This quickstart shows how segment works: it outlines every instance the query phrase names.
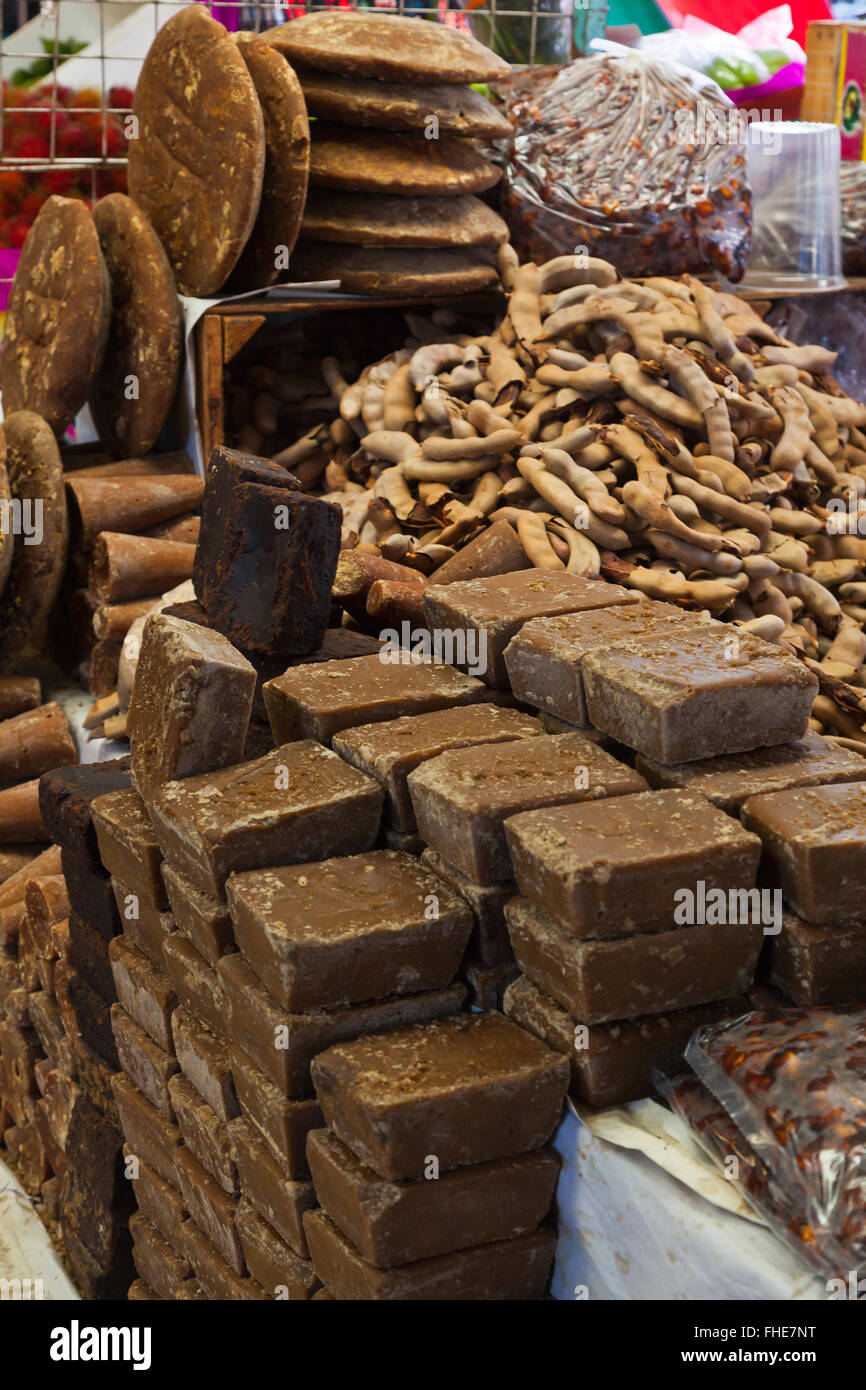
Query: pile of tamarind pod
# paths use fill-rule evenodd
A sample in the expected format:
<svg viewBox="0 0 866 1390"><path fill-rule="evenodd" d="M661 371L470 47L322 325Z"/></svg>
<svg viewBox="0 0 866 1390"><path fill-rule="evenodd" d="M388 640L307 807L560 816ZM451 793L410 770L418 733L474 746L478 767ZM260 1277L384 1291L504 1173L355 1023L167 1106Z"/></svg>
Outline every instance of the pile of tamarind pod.
<svg viewBox="0 0 866 1390"><path fill-rule="evenodd" d="M332 361L326 367L340 414L280 454L287 467L324 448L329 454L322 485L344 513L344 548L379 556L427 578L495 521L511 523L531 565L609 580L688 609L702 609L795 651L821 679L813 720L814 728L866 744L866 406L846 396L830 374L837 354L819 346L797 346L779 336L746 301L691 278L620 280L613 264L582 254L521 266L508 245L499 254L509 309L487 337L441 332L448 315L413 322L411 343L344 383Z"/></svg>

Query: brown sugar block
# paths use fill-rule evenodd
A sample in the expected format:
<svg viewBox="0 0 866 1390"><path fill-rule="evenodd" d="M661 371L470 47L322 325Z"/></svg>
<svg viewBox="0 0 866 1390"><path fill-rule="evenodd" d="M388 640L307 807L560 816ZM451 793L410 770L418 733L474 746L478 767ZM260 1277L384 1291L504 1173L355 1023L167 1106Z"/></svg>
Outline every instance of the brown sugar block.
<svg viewBox="0 0 866 1390"><path fill-rule="evenodd" d="M751 796L782 791L790 788L866 780L866 759L818 734L809 733L795 742L667 766L639 754L635 765L653 788L681 788L699 792L730 815L738 815L745 801Z"/></svg>
<svg viewBox="0 0 866 1390"><path fill-rule="evenodd" d="M89 1182L86 1170L76 1165L68 1168L64 1175L59 1204L63 1228L74 1232L95 1259L104 1267L109 1267L128 1238L129 1207L132 1195L129 1184L125 1183L125 1201L122 1207L114 1206L109 1196Z"/></svg>
<svg viewBox="0 0 866 1390"><path fill-rule="evenodd" d="M220 633L159 613L150 615L145 626L127 723L132 752L131 765L134 784L146 799L168 781L210 771L242 760L256 679L255 669Z"/></svg>
<svg viewBox="0 0 866 1390"><path fill-rule="evenodd" d="M131 1203L131 1194L121 1160L122 1136L118 1128L82 1095L77 1095L72 1106L67 1129L64 1137L66 1154L72 1168L77 1170L85 1184L107 1207L128 1207Z"/></svg>
<svg viewBox="0 0 866 1390"><path fill-rule="evenodd" d="M482 192L499 182L500 170L484 159L469 143L445 134L432 142L421 135L401 134L333 125L317 120L311 130L310 181L313 186L347 191L389 194L398 187L408 196L448 197Z"/></svg>
<svg viewBox="0 0 866 1390"><path fill-rule="evenodd" d="M320 1107L315 1100L288 1100L259 1067L255 1065L243 1049L235 1044L230 1049L232 1074L241 1111L246 1121L256 1128L288 1178L298 1179L307 1177L306 1138L311 1129L319 1127L324 1123Z"/></svg>
<svg viewBox="0 0 866 1390"><path fill-rule="evenodd" d="M125 1010L165 1052L172 1053L171 1016L179 1001L166 971L155 966L122 935L111 940L109 950L118 1001Z"/></svg>
<svg viewBox="0 0 866 1390"><path fill-rule="evenodd" d="M102 869L90 808L94 798L114 791L127 789L130 785L129 758L122 758L104 762L85 764L51 770L40 779L39 795L42 818L54 842L86 861L89 867L95 870Z"/></svg>
<svg viewBox="0 0 866 1390"><path fill-rule="evenodd" d="M72 910L89 922L90 926L108 941L121 930L121 923L109 876L103 872L90 868L87 861L64 848L61 852L61 861L70 903Z"/></svg>
<svg viewBox="0 0 866 1390"><path fill-rule="evenodd" d="M255 1280L247 1276L239 1276L221 1255L219 1251L198 1226L195 1221L188 1220L184 1224L181 1237L183 1249L193 1268L196 1278L195 1288L201 1292L187 1291L187 1284L181 1285L177 1298L205 1298L212 1301L236 1301L263 1300L267 1296Z"/></svg>
<svg viewBox="0 0 866 1390"><path fill-rule="evenodd" d="M265 160L265 135L261 108L251 78L239 50L224 28L201 9L190 7L173 15L154 37L139 76L133 108L139 123L138 138L129 144L128 191L153 226L164 247L182 293L201 297L216 294L230 275L253 228L260 204Z"/></svg>
<svg viewBox="0 0 866 1390"><path fill-rule="evenodd" d="M243 483L258 483L268 487L300 490L300 484L293 474L271 461L249 453L216 445L209 454L200 533L201 554L198 558L194 577L195 595L204 610L204 621L209 622L208 614L211 608L211 593L215 590L219 580L211 571L204 558L206 553L215 551L228 524L233 491Z"/></svg>
<svg viewBox="0 0 866 1390"><path fill-rule="evenodd" d="M179 1073L170 1078L169 1087L172 1104L185 1145L201 1164L228 1194L236 1194L238 1190L237 1173L233 1159L228 1127L225 1121L220 1119L183 1075Z"/></svg>
<svg viewBox="0 0 866 1390"><path fill-rule="evenodd" d="M408 774L425 761L453 748L513 741L529 738L542 732L537 720L514 709L485 703L443 709L415 715L408 715L384 722L355 726L334 737L333 747L340 756L381 783L385 789L387 814L391 825L406 833L415 832L417 824L407 784Z"/></svg>
<svg viewBox="0 0 866 1390"><path fill-rule="evenodd" d="M590 724L580 669L582 661L587 652L616 645L625 640L664 630L671 624L694 625L700 618L664 603L645 600L636 603L615 605L586 612L534 619L524 625L508 644L504 657L511 688L520 700L582 726Z"/></svg>
<svg viewBox="0 0 866 1390"><path fill-rule="evenodd" d="M162 912L142 895L134 893L118 879L112 877L111 884L124 936L160 970L163 965L163 945L176 928L171 912Z"/></svg>
<svg viewBox="0 0 866 1390"><path fill-rule="evenodd" d="M25 240L13 280L6 317L0 379L5 415L21 410L34 411L59 438L87 400L92 382L102 360L109 326L110 292L108 277L93 219L84 201L53 196L44 202Z"/></svg>
<svg viewBox="0 0 866 1390"><path fill-rule="evenodd" d="M77 1022L79 1033L86 1044L111 1067L118 1069L120 1065L113 1036L110 1017L110 1007L114 1000L108 1000L90 988L80 976L71 970L68 981L68 997Z"/></svg>
<svg viewBox="0 0 866 1390"><path fill-rule="evenodd" d="M580 1022L589 1025L659 1013L729 998L750 989L763 940L763 925L754 922L701 925L607 940L581 940L561 929L551 917L522 898L515 898L505 909L517 962L524 974Z"/></svg>
<svg viewBox="0 0 866 1390"><path fill-rule="evenodd" d="M194 1221L220 1256L236 1275L244 1275L246 1266L235 1223L237 1198L227 1193L201 1164L188 1147L183 1147L176 1153L181 1194L186 1207ZM181 1248L186 1250L186 1241L181 1237Z"/></svg>
<svg viewBox="0 0 866 1390"><path fill-rule="evenodd" d="M436 1157L440 1173L464 1165L513 1156L543 1145L559 1120L569 1073L567 1061L495 1012L449 1018L374 1038L361 1038L331 1048L314 1060L312 1070L317 1094L330 1130L381 1177L393 1180L423 1179L431 1155Z"/></svg>
<svg viewBox="0 0 866 1390"><path fill-rule="evenodd" d="M476 293L495 287L499 279L492 252L485 248L468 248L453 250L422 250L402 248L371 248L349 245L335 245L324 241L302 240L296 246L292 262L292 277L300 282L338 281L345 293L378 295L395 294L416 295L420 298Z"/></svg>
<svg viewBox="0 0 866 1390"><path fill-rule="evenodd" d="M300 1258L277 1234L246 1199L241 1199L237 1208L236 1223L250 1275L265 1291L268 1297L288 1301L308 1301L320 1286L310 1260Z"/></svg>
<svg viewBox="0 0 866 1390"><path fill-rule="evenodd" d="M140 1211L149 1219L164 1238L177 1248L179 1241L180 1226L187 1214L179 1191L152 1167L138 1156L125 1143L123 1153L126 1168L130 1171L135 1198Z"/></svg>
<svg viewBox="0 0 866 1390"><path fill-rule="evenodd" d="M571 1060L571 1095L578 1101L601 1108L624 1105L655 1093L654 1072L673 1075L682 1070L685 1046L695 1030L749 1009L748 999L741 997L658 1014L588 1026L578 1021L525 976L521 976L505 990L503 1009L507 1017Z"/></svg>
<svg viewBox="0 0 866 1390"><path fill-rule="evenodd" d="M179 1191L178 1157L182 1140L177 1126L166 1121L123 1073L112 1076L111 1083L120 1116L126 1148L131 1156L145 1162L157 1171L164 1181Z"/></svg>
<svg viewBox="0 0 866 1390"><path fill-rule="evenodd" d="M219 1118L224 1121L237 1117L240 1112L232 1070L229 1047L223 1039L205 1026L184 1008L178 1008L172 1016L172 1029L177 1059L185 1078Z"/></svg>
<svg viewBox="0 0 866 1390"><path fill-rule="evenodd" d="M866 879L866 785L858 782L801 788L750 797L743 807L743 823L763 841L762 873L766 881L781 888L786 901L803 920L820 925L858 921L864 918L864 894Z"/></svg>
<svg viewBox="0 0 866 1390"><path fill-rule="evenodd" d="M459 977L466 986L468 1002L471 1008L481 1010L501 1010L506 987L520 974L514 961L491 965L473 959L467 955L462 963Z"/></svg>
<svg viewBox="0 0 866 1390"><path fill-rule="evenodd" d="M792 741L805 735L818 680L799 660L776 646L746 633L731 634L725 626L695 623L624 645L590 652L580 664L591 724L628 746L664 764L678 763Z"/></svg>
<svg viewBox="0 0 866 1390"><path fill-rule="evenodd" d="M136 791L132 788L99 796L90 804L100 855L105 868L129 887L133 893L140 892L164 910L168 907L160 871L162 856L159 843L144 803Z"/></svg>
<svg viewBox="0 0 866 1390"><path fill-rule="evenodd" d="M162 870L163 879L177 928L187 937L210 965L215 967L222 956L236 949L230 913L224 901L203 892L194 885L170 863L164 862Z"/></svg>
<svg viewBox="0 0 866 1390"><path fill-rule="evenodd" d="M532 569L443 585L428 584L423 598L430 628L465 633L467 654L482 668L479 673L487 683L504 689L509 685L503 651L524 623L534 618L637 603L637 596L620 586L567 574Z"/></svg>
<svg viewBox="0 0 866 1390"><path fill-rule="evenodd" d="M156 1045L120 1004L111 1007L111 1019L118 1055L122 1069L138 1089L167 1121L175 1121L168 1083L178 1070L178 1063L173 1054Z"/></svg>
<svg viewBox="0 0 866 1390"><path fill-rule="evenodd" d="M26 884L24 898L29 927L37 954L47 960L53 960L57 954L52 933L53 925L68 918L70 906L63 877L58 875L31 880Z"/></svg>
<svg viewBox="0 0 866 1390"><path fill-rule="evenodd" d="M79 1036L72 1036L71 1041L74 1060L75 1075L82 1094L116 1129L120 1130L120 1119L113 1093L111 1083L113 1068Z"/></svg>
<svg viewBox="0 0 866 1390"><path fill-rule="evenodd" d="M65 714L55 701L0 721L0 782L30 780L53 768L73 763L78 755Z"/></svg>
<svg viewBox="0 0 866 1390"><path fill-rule="evenodd" d="M370 1033L380 1032L451 1014L460 1009L465 999L465 990L458 986L328 1011L291 1015L280 1008L239 953L222 958L217 969L227 994L230 1036L286 1097L299 1100L314 1095L310 1071L311 1060L320 1052L338 1042Z"/></svg>
<svg viewBox="0 0 866 1390"><path fill-rule="evenodd" d="M421 837L466 875L482 885L501 882L514 876L503 822L520 811L642 792L646 785L641 776L578 733L526 739L511 743L451 750L421 765L407 778Z"/></svg>
<svg viewBox="0 0 866 1390"><path fill-rule="evenodd" d="M863 997L866 980L866 923L861 922L848 926L814 926L789 913L783 913L781 933L769 939L767 949L770 981L789 999L802 1007L834 1005L857 1001Z"/></svg>
<svg viewBox="0 0 866 1390"><path fill-rule="evenodd" d="M253 762L166 784L150 805L155 827L166 856L199 890L218 897L230 873L282 862L295 862L366 851L375 842L381 814L382 792L379 785L342 761L334 753L311 740L285 744Z"/></svg>
<svg viewBox="0 0 866 1390"><path fill-rule="evenodd" d="M349 79L305 69L298 73L309 115L351 127L366 126L386 130L408 131L429 129L432 117L442 133L476 139L508 137L512 125L494 104L470 87L371 80L361 78Z"/></svg>
<svg viewBox="0 0 866 1390"><path fill-rule="evenodd" d="M308 15L266 31L266 40L295 64L348 77L369 78L400 83L429 82L451 84L484 82L507 76L508 65L467 33L417 19L346 11Z"/></svg>
<svg viewBox="0 0 866 1390"><path fill-rule="evenodd" d="M264 685L264 696L274 737L280 742L311 737L325 743L345 728L487 700L487 692L482 682L454 670L451 666L409 656L405 663L376 654L346 660L294 666Z"/></svg>
<svg viewBox="0 0 866 1390"><path fill-rule="evenodd" d="M190 1276L191 1268L187 1260L162 1235L154 1224L139 1211L130 1218L129 1228L133 1241L133 1260L140 1277L162 1299L174 1299L179 1284Z"/></svg>
<svg viewBox="0 0 866 1390"><path fill-rule="evenodd" d="M188 939L176 931L164 943L163 952L164 962L171 984L183 1006L219 1036L227 1035L228 1008L221 979Z"/></svg>
<svg viewBox="0 0 866 1390"><path fill-rule="evenodd" d="M7 670L26 648L41 641L43 626L58 595L67 559L68 525L60 454L48 423L31 410L9 411L11 402L4 389L4 405L7 411L2 425L6 440L6 463L13 519L16 525L11 562L0 611L0 670ZM8 323L2 360L5 364L9 352Z"/></svg>
<svg viewBox="0 0 866 1390"><path fill-rule="evenodd" d="M540 1149L518 1156L454 1169L432 1181L388 1182L359 1160L329 1129L312 1131L308 1140L308 1153L316 1194L323 1209L365 1260L381 1269L514 1237L536 1230L550 1208L559 1167L558 1157L551 1149Z"/></svg>
<svg viewBox="0 0 866 1390"><path fill-rule="evenodd" d="M69 960L71 965L90 987L107 999L114 998L115 992L109 956L109 944L102 935L77 913L72 910L68 917L70 945Z"/></svg>
<svg viewBox="0 0 866 1390"><path fill-rule="evenodd" d="M556 1244L555 1230L548 1226L518 1237L382 1270L366 1261L324 1212L316 1211L306 1216L305 1225L315 1271L320 1278L325 1278L337 1301L517 1301L540 1300L545 1293Z"/></svg>
<svg viewBox="0 0 866 1390"><path fill-rule="evenodd" d="M287 256L292 250L300 228L308 182L310 135L304 96L298 79L289 63L257 34L243 31L235 39L256 91L264 121L266 152L261 198L257 217L245 247L231 277L229 292L266 287L277 278L281 263L278 255Z"/></svg>
<svg viewBox="0 0 866 1390"><path fill-rule="evenodd" d="M109 477L64 475L67 498L70 506L74 550L90 550L101 532L142 532L158 524L189 512L200 504L204 489L203 479L188 474Z"/></svg>
<svg viewBox="0 0 866 1390"><path fill-rule="evenodd" d="M613 799L590 806L573 806L529 812L513 817L505 828L519 890L572 935L605 938L667 930L689 919L683 889L697 894L700 881L707 891L746 894L754 885L760 854L759 839L696 792L665 791Z"/></svg>
<svg viewBox="0 0 866 1390"><path fill-rule="evenodd" d="M129 1286L134 1281L135 1271L131 1254L131 1240L127 1231L122 1245L107 1266L100 1264L70 1227L65 1227L61 1219L61 1227L66 1258L75 1285L86 1301L125 1300Z"/></svg>
<svg viewBox="0 0 866 1390"><path fill-rule="evenodd" d="M495 211L474 194L458 195L445 201L435 197L414 197L314 188L309 193L304 211L303 230L305 238L319 242L342 243L372 248L399 247L417 247L429 249L460 247L497 247L508 238L507 226Z"/></svg>
<svg viewBox="0 0 866 1390"><path fill-rule="evenodd" d="M413 857L386 849L365 854L232 876L226 885L238 947L277 1002L290 1013L341 1006L396 994L410 994L445 986L452 981L464 952L473 921L466 905Z"/></svg>
<svg viewBox="0 0 866 1390"><path fill-rule="evenodd" d="M303 1214L318 1205L311 1181L300 1182L288 1179L255 1128L250 1126L242 1119L234 1119L228 1126L231 1136L232 1150L237 1167L243 1196L300 1258L306 1259L309 1255L303 1224Z"/></svg>
<svg viewBox="0 0 866 1390"><path fill-rule="evenodd" d="M127 1301L163 1301L161 1297L142 1279L138 1277L129 1287L127 1295Z"/></svg>
<svg viewBox="0 0 866 1390"><path fill-rule="evenodd" d="M122 459L149 452L161 430L177 390L181 357L181 313L173 274L161 242L141 208L122 193L112 193L98 202L92 212L111 287L111 316L104 360L90 392L90 409L102 443L114 457Z"/></svg>
<svg viewBox="0 0 866 1390"><path fill-rule="evenodd" d="M502 520L494 522L472 539L434 572L434 582L438 586L511 573L532 568L514 528L507 522Z"/></svg>
<svg viewBox="0 0 866 1390"><path fill-rule="evenodd" d="M492 885L479 885L449 862L437 851L428 847L422 853L422 861L460 895L472 910L475 922L467 949L468 955L487 965L506 964L514 960L504 916L505 903L517 892L514 880Z"/></svg>

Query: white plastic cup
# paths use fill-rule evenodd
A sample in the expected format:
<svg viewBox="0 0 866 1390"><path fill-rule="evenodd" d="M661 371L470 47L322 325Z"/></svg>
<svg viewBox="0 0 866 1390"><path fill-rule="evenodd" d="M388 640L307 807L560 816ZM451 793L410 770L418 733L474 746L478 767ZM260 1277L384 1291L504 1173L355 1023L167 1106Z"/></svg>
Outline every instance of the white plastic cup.
<svg viewBox="0 0 866 1390"><path fill-rule="evenodd" d="M839 182L840 134L837 126L825 123L754 121L747 128L746 152L748 176L753 196L753 232L751 256L743 283L751 288L803 290L810 288L834 288L843 287Z"/></svg>

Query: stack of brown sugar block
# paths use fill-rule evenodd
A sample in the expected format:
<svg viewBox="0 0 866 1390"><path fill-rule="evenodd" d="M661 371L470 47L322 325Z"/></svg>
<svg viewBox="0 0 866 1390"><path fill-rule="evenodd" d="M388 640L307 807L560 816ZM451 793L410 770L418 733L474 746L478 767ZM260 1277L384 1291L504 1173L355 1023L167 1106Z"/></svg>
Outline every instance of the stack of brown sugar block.
<svg viewBox="0 0 866 1390"><path fill-rule="evenodd" d="M496 1013L476 1013L335 1046L313 1061L313 1078L328 1128L310 1133L307 1148L320 1209L304 1216L315 1271L338 1300L389 1301L444 1300L480 1301L541 1299L547 1285L556 1235L545 1219L551 1204L558 1168L557 1155L544 1147L560 1117L569 1071L567 1061Z"/></svg>
<svg viewBox="0 0 866 1390"><path fill-rule="evenodd" d="M522 977L506 992L505 1012L572 1057L574 1095L596 1105L619 1104L650 1092L653 1070L676 1067L693 1028L745 1005L764 938L778 930L755 888L761 847L748 814L738 819L750 795L817 783L863 779L866 763L855 754L807 732L813 677L800 663L748 634L654 602L536 618L510 636L503 662L515 695L552 718L615 741L623 756L636 753L636 768L653 791L585 806L532 810L509 819L504 829L520 895L505 910Z"/></svg>

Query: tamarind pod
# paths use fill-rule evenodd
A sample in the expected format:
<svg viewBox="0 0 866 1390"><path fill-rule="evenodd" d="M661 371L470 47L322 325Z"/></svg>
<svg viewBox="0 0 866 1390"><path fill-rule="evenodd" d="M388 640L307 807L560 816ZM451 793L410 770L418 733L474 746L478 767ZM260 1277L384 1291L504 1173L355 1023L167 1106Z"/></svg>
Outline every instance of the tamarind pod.
<svg viewBox="0 0 866 1390"><path fill-rule="evenodd" d="M816 391L800 380L797 388L807 403L825 409L833 418L836 424L860 426L866 425L866 405L855 401L848 396L838 397Z"/></svg>
<svg viewBox="0 0 866 1390"><path fill-rule="evenodd" d="M866 562L866 540L858 536L845 535L834 538L834 548L837 556L855 558Z"/></svg>
<svg viewBox="0 0 866 1390"><path fill-rule="evenodd" d="M621 321L634 311L634 306L629 300L622 298L605 299L599 296L593 296L551 314L545 322L543 336L545 341L564 336L570 337L576 329L608 320L620 324L628 333L631 327L638 329L643 326L635 323L630 326ZM660 326L655 335L660 338L663 336Z"/></svg>
<svg viewBox="0 0 866 1390"><path fill-rule="evenodd" d="M792 537L781 536L777 533L773 533L773 538L767 546L767 551L781 569L805 573L810 559L808 548L799 540Z"/></svg>
<svg viewBox="0 0 866 1390"><path fill-rule="evenodd" d="M676 603L684 607L703 607L714 613L723 612L734 603L742 586L738 581L745 579L742 575L726 580L695 581L687 579L679 570L633 567L625 572L613 571L602 555L602 569L606 577L641 592L647 597Z"/></svg>
<svg viewBox="0 0 866 1390"><path fill-rule="evenodd" d="M362 437L361 446L373 458L383 460L392 464L398 464L408 457L419 452L419 445L413 436L405 432L391 431L384 429L372 432Z"/></svg>
<svg viewBox="0 0 866 1390"><path fill-rule="evenodd" d="M512 351L498 338L490 337L489 359L486 369L487 382L494 388L494 400L496 404L508 395L511 400L516 399L517 393L527 380L526 370L518 361ZM476 394L480 391L481 387L475 387Z"/></svg>
<svg viewBox="0 0 866 1390"><path fill-rule="evenodd" d="M760 387L783 386L794 386L798 384L799 378L799 372L795 367L778 364L763 366L759 365L756 369L756 380Z"/></svg>
<svg viewBox="0 0 866 1390"><path fill-rule="evenodd" d="M735 392L723 386L716 384L715 388L720 397L725 401L729 410L748 420L772 420L775 416L775 412L771 406L759 396L753 393L743 394Z"/></svg>
<svg viewBox="0 0 866 1390"><path fill-rule="evenodd" d="M820 482L832 488L837 487L840 476L834 464L823 452L814 440L810 440L805 449L804 454L805 461L812 470Z"/></svg>
<svg viewBox="0 0 866 1390"><path fill-rule="evenodd" d="M768 642L778 643L787 626L781 617L773 614L766 614L747 621L736 623L737 627L742 631L747 632Z"/></svg>
<svg viewBox="0 0 866 1390"><path fill-rule="evenodd" d="M600 258L576 254L556 257L542 264L539 270L540 291L544 293L554 292L574 286L589 285L604 287L614 284L618 279L618 274L614 266Z"/></svg>
<svg viewBox="0 0 866 1390"><path fill-rule="evenodd" d="M644 408L631 402L624 402L617 407L623 410L623 420L626 425L639 433L645 442L668 464L673 464L679 471L697 478L697 470L692 454L683 442L679 435L664 427L655 416Z"/></svg>
<svg viewBox="0 0 866 1390"><path fill-rule="evenodd" d="M730 329L726 327L714 304L714 297L712 291L700 282L690 277L690 287L703 331L703 335L710 344L718 357L722 359L741 380L754 380L754 365L737 347Z"/></svg>
<svg viewBox="0 0 866 1390"><path fill-rule="evenodd" d="M365 387L362 399L361 410L361 416L368 433L383 429L384 419L382 404L384 393L384 387L371 383Z"/></svg>
<svg viewBox="0 0 866 1390"><path fill-rule="evenodd" d="M644 442L642 435L625 424L613 424L602 427L602 436L606 443L608 440L617 452L634 464L640 482L646 485L660 500L664 500L670 490L667 468L660 463L658 457Z"/></svg>
<svg viewBox="0 0 866 1390"><path fill-rule="evenodd" d="M839 353L817 345L789 346L784 347L769 345L762 350L762 356L769 364L787 364L795 366L798 370L815 371L829 371L835 363Z"/></svg>
<svg viewBox="0 0 866 1390"><path fill-rule="evenodd" d="M530 483L523 476L508 480L502 487L499 499L503 505L519 504L520 502L528 499L535 495Z"/></svg>
<svg viewBox="0 0 866 1390"><path fill-rule="evenodd" d="M590 505L596 516L616 526L621 526L625 519L625 510L621 503L610 496L605 486L599 482L597 474L575 463L569 455L560 449L544 446L541 451L542 460L549 471L567 483L572 490Z"/></svg>
<svg viewBox="0 0 866 1390"><path fill-rule="evenodd" d="M503 486L502 481L495 472L489 472L482 475L477 481L470 497L470 505L483 515L488 516L496 506Z"/></svg>
<svg viewBox="0 0 866 1390"><path fill-rule="evenodd" d="M454 459L466 459L470 460L494 454L498 455L510 453L522 437L519 429L505 428L486 436L477 436L473 438L450 439L439 436L431 436L423 441L421 451L424 457L439 462Z"/></svg>
<svg viewBox="0 0 866 1390"><path fill-rule="evenodd" d="M547 357L547 365L553 364L568 371L576 371L590 365L589 359L577 351L553 347L548 350Z"/></svg>
<svg viewBox="0 0 866 1390"><path fill-rule="evenodd" d="M519 269L519 257L510 242L505 242L497 248L497 266L502 284L507 293L513 289L516 276Z"/></svg>
<svg viewBox="0 0 866 1390"><path fill-rule="evenodd" d="M686 523L682 522L650 488L637 480L625 484L622 490L623 501L643 522L699 547L712 551L726 549L727 545L722 536L697 532Z"/></svg>
<svg viewBox="0 0 866 1390"><path fill-rule="evenodd" d="M840 588L840 593L841 597L856 605L866 605L866 581L859 580L852 582L843 582Z"/></svg>
<svg viewBox="0 0 866 1390"><path fill-rule="evenodd" d="M785 570L776 578L776 585L786 596L794 595L802 600L807 610L813 615L820 626L830 632L835 632L842 620L842 615L839 603L831 593L819 583L806 574Z"/></svg>
<svg viewBox="0 0 866 1390"><path fill-rule="evenodd" d="M548 520L552 519L553 514L546 511L546 505L542 498L537 498L529 507L523 508L512 506L501 506L488 515L488 519L491 523L506 522L515 527L519 518L523 511L529 510L543 516Z"/></svg>
<svg viewBox="0 0 866 1390"><path fill-rule="evenodd" d="M737 574L743 566L739 557L731 553L711 550L686 541L671 533L654 527L648 527L644 534L659 554L681 563L687 573L699 570L708 570L721 576Z"/></svg>
<svg viewBox="0 0 866 1390"><path fill-rule="evenodd" d="M769 515L754 504L742 503L724 493L716 493L695 480L677 472L672 472L671 478L676 490L696 502L699 507L707 509L759 535L767 534L773 528Z"/></svg>
<svg viewBox="0 0 866 1390"><path fill-rule="evenodd" d="M860 562L852 558L836 558L829 560L815 560L808 568L807 572L809 576L827 588L833 588L843 583L851 582L859 578L862 572L862 566Z"/></svg>
<svg viewBox="0 0 866 1390"><path fill-rule="evenodd" d="M466 408L466 420L479 434L488 436L502 429L507 423L506 417L486 402L477 398L469 402Z"/></svg>
<svg viewBox="0 0 866 1390"><path fill-rule="evenodd" d="M566 565L567 572L591 579L599 578L600 570L600 556L597 546L583 533L576 531L563 520L555 518L548 525L548 530L560 535L565 542L568 550Z"/></svg>
<svg viewBox="0 0 866 1390"><path fill-rule="evenodd" d="M536 403L520 421L520 425L523 437L529 440L533 440L543 421L557 410L555 392L546 395Z"/></svg>
<svg viewBox="0 0 866 1390"><path fill-rule="evenodd" d="M629 354L618 351L611 359L611 370L620 381L627 396L664 419L669 420L681 428L700 429L703 424L702 413L690 400L686 400L661 385L642 370L638 361ZM715 392L707 385L713 402L717 401Z"/></svg>
<svg viewBox="0 0 866 1390"><path fill-rule="evenodd" d="M520 513L517 523L517 531L519 539L530 562L536 568L564 571L565 565L552 548L546 533L545 522L541 515L527 511Z"/></svg>
<svg viewBox="0 0 866 1390"><path fill-rule="evenodd" d="M742 502L746 502L751 498L752 488L752 481L748 475L733 462L722 457L718 457L711 454L701 455L701 469L708 467L720 478L724 490L727 494Z"/></svg>
<svg viewBox="0 0 866 1390"><path fill-rule="evenodd" d="M866 743L866 734L854 716L841 709L832 698L820 693L813 701L813 711L822 722L836 729L848 740L862 744Z"/></svg>
<svg viewBox="0 0 866 1390"><path fill-rule="evenodd" d="M419 454L403 462L401 468L405 477L412 480L450 483L474 479L484 472L497 467L499 463L499 456L488 456L472 459L435 460L423 457Z"/></svg>
<svg viewBox="0 0 866 1390"><path fill-rule="evenodd" d="M408 362L408 373L409 381L413 388L420 391L430 384L431 380L447 369L462 362L463 346L455 342L426 344L415 350Z"/></svg>
<svg viewBox="0 0 866 1390"><path fill-rule="evenodd" d="M717 397L711 407L702 413L711 453L716 457L732 463L735 455L735 437L731 427L727 406L724 400Z"/></svg>
<svg viewBox="0 0 866 1390"><path fill-rule="evenodd" d="M749 576L750 580L771 579L780 572L780 567L770 556L758 553L749 555L743 557L743 568Z"/></svg>
<svg viewBox="0 0 866 1390"><path fill-rule="evenodd" d="M593 395L608 394L619 389L620 383L609 364L589 363L575 370L568 370L555 364L548 362L538 368L537 380L545 385L570 388L588 397Z"/></svg>
<svg viewBox="0 0 866 1390"><path fill-rule="evenodd" d="M689 292L683 282L666 277L651 276L642 278L643 286L656 291L665 298L673 298L682 302L687 305L691 302Z"/></svg>
<svg viewBox="0 0 866 1390"><path fill-rule="evenodd" d="M573 492L566 482L549 472L540 460L529 457L523 457L517 460L517 466L522 475L529 481L542 498L555 508L571 525L597 543L611 550L623 549L629 544L628 533L596 516L590 505Z"/></svg>
<svg viewBox="0 0 866 1390"><path fill-rule="evenodd" d="M669 377L673 378L684 390L688 399L703 419L705 412L714 407L718 399L715 389L702 370L689 354L673 345L665 343L654 353L654 358Z"/></svg>
<svg viewBox="0 0 866 1390"><path fill-rule="evenodd" d="M386 430L402 432L407 430L414 422L416 394L410 378L409 363L403 363L393 374L384 387L382 403L384 425Z"/></svg>
<svg viewBox="0 0 866 1390"><path fill-rule="evenodd" d="M769 325L752 313L722 314L723 324L734 337L745 335L759 342L774 344L780 346L792 346Z"/></svg>
<svg viewBox="0 0 866 1390"><path fill-rule="evenodd" d="M517 272L508 303L508 317L513 328L517 342L534 360L537 351L536 347L543 334L540 307L540 297L542 290L540 269L532 261L522 265Z"/></svg>
<svg viewBox="0 0 866 1390"><path fill-rule="evenodd" d="M771 507L768 513L772 523L773 529L783 534L801 537L822 533L825 529L824 523L819 519L805 512L779 507Z"/></svg>
<svg viewBox="0 0 866 1390"><path fill-rule="evenodd" d="M756 616L766 616L770 615L779 617L785 626L792 625L794 618L793 609L787 597L776 584L763 580L755 580L750 578L749 589L753 606Z"/></svg>

